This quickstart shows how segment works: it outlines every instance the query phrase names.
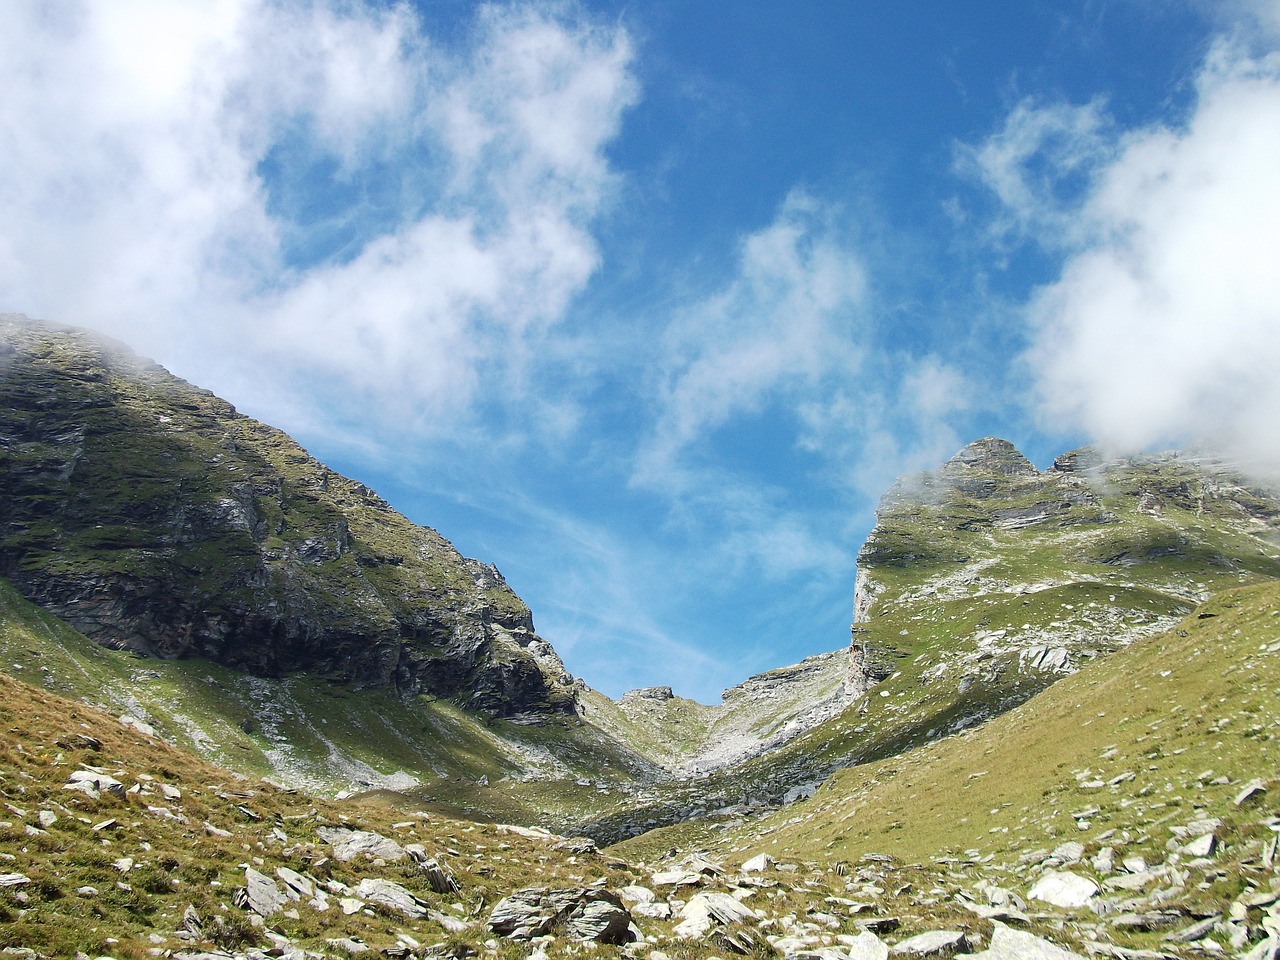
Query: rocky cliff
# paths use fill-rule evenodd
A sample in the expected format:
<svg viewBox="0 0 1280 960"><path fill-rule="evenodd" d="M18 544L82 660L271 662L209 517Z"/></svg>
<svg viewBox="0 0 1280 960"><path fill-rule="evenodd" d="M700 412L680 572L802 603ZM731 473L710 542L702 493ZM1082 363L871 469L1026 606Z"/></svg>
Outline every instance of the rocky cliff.
<svg viewBox="0 0 1280 960"><path fill-rule="evenodd" d="M436 531L410 523L364 485L335 474L278 430L257 422L116 343L85 331L8 316L0 317L0 572L25 596L101 644L164 659L197 656L268 678L303 670L363 687L392 687L405 694L431 693L507 718L573 712L574 688L554 650L535 633L530 612L494 568L463 557Z"/></svg>

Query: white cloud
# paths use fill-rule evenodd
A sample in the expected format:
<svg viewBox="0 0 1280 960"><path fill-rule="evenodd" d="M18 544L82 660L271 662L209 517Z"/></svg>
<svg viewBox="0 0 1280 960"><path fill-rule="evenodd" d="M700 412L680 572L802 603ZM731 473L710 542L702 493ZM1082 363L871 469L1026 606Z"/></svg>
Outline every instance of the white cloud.
<svg viewBox="0 0 1280 960"><path fill-rule="evenodd" d="M682 456L687 449L739 415L757 412L767 403L821 387L831 376L856 370L863 354L857 338L864 322L865 277L858 257L839 236L817 201L797 191L786 199L773 223L743 240L736 275L722 290L679 315L668 332L654 428L640 454L636 481L670 490L681 486Z"/></svg>
<svg viewBox="0 0 1280 960"><path fill-rule="evenodd" d="M1083 428L1101 442L1127 448L1205 441L1242 457L1280 467L1280 433L1274 418L1280 404L1280 206L1280 53L1254 58L1226 41L1215 44L1198 77L1196 102L1185 122L1136 130L1116 139L1110 151L1095 150L1092 130L1084 133L1085 148L1098 159L1081 198L1070 208L1071 222L1038 235L1049 246L1064 245L1068 253L1059 279L1038 291L1030 306L1034 343L1028 358L1038 380L1046 417L1055 427Z"/></svg>
<svg viewBox="0 0 1280 960"><path fill-rule="evenodd" d="M434 42L410 8L331 2L278 4L255 0L202 3L88 0L74 5L7 4L0 11L0 283L4 308L107 329L212 384L293 375L292 389L350 387L405 425L408 414L424 425L463 415L479 397L515 400L525 364L599 263L591 225L612 196L613 176L603 152L636 94L627 34L528 6L481 8L470 36L447 46ZM295 218L306 209L343 239L327 248L314 224Z"/></svg>

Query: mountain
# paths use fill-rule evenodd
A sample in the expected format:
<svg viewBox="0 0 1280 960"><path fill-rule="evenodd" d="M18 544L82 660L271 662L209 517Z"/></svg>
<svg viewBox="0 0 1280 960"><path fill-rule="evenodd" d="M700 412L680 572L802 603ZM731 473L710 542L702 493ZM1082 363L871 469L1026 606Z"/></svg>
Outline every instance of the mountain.
<svg viewBox="0 0 1280 960"><path fill-rule="evenodd" d="M598 836L616 838L685 820L694 812L726 811L728 819L812 792L833 772L893 756L981 724L1019 705L1089 663L1105 663L1116 650L1169 629L1220 590L1280 580L1280 495L1218 458L1177 454L1109 458L1090 448L1066 454L1040 472L1007 441L989 438L973 442L936 470L900 479L881 499L874 528L859 556L846 708L775 748L698 779L638 795L636 807L591 826Z"/></svg>
<svg viewBox="0 0 1280 960"><path fill-rule="evenodd" d="M534 632L531 613L493 567L465 559L436 531L410 523L366 487L329 471L282 432L237 413L230 404L169 374L121 345L81 330L10 317L0 317L0 571L27 598L98 643L163 659L199 657L261 677L280 677L301 671L361 687L434 694L503 717L573 712L573 683L553 649Z"/></svg>
<svg viewBox="0 0 1280 960"><path fill-rule="evenodd" d="M410 523L360 484L331 473L285 436L114 343L79 329L0 318L0 668L0 798L0 948L20 956L327 957L377 950L388 956L529 956L579 956L584 950L672 956L867 956L1167 957L1280 955L1276 738L1280 733L1280 495L1226 460L1186 452L1116 458L1086 447L1040 471L1004 439L979 439L935 470L902 479L885 494L859 560L850 645L744 681L707 706L653 686L612 701L570 676L495 569L462 557L436 532Z"/></svg>

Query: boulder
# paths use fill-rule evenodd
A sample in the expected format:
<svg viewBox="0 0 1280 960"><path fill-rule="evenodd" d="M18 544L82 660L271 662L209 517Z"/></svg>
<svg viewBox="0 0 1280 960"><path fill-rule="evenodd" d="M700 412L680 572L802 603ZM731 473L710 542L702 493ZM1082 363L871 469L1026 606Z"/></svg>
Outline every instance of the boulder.
<svg viewBox="0 0 1280 960"><path fill-rule="evenodd" d="M598 891L589 899L583 900L569 915L566 926L566 934L580 941L610 944L626 944L638 939L634 932L631 916L617 897L606 891Z"/></svg>
<svg viewBox="0 0 1280 960"><path fill-rule="evenodd" d="M366 878L357 885L354 892L356 897L401 914L411 919L419 919L427 915L427 906L404 887L392 881L378 878Z"/></svg>
<svg viewBox="0 0 1280 960"><path fill-rule="evenodd" d="M320 838L331 845L334 858L341 862L348 862L361 856L393 862L405 859L408 855L407 851L398 843L376 832L353 830L341 827L321 827L316 830Z"/></svg>
<svg viewBox="0 0 1280 960"><path fill-rule="evenodd" d="M761 873L771 868L775 862L773 857L766 853L762 853L744 862L741 867L742 874L757 873Z"/></svg>
<svg viewBox="0 0 1280 960"><path fill-rule="evenodd" d="M1043 876L1031 889L1028 895L1030 899L1040 900L1055 906L1071 909L1083 906L1099 891L1097 884L1087 878L1068 872L1055 872L1051 871Z"/></svg>
<svg viewBox="0 0 1280 960"><path fill-rule="evenodd" d="M929 931L909 938L894 945L889 952L894 956L929 958L950 958L969 951L968 941L963 931Z"/></svg>
<svg viewBox="0 0 1280 960"><path fill-rule="evenodd" d="M995 923L991 941L988 949L972 955L973 960L1043 960L1084 960L1080 956L1026 932L1015 930L1001 923Z"/></svg>
<svg viewBox="0 0 1280 960"><path fill-rule="evenodd" d="M264 918L270 917L284 907L287 899L275 881L251 867L246 867L245 873L246 879L245 895L247 907L255 913Z"/></svg>
<svg viewBox="0 0 1280 960"><path fill-rule="evenodd" d="M638 933L632 925L631 918L619 897L607 890L580 888L561 889L529 888L508 896L495 905L488 921L489 928L498 934L512 939L527 940L550 933L561 922L569 935L579 940L615 944L628 943L638 939Z"/></svg>
<svg viewBox="0 0 1280 960"><path fill-rule="evenodd" d="M731 896L721 893L710 893L693 896L681 911L682 921L672 930L675 936L682 939L697 939L703 937L715 926L753 921L757 918L753 911Z"/></svg>
<svg viewBox="0 0 1280 960"><path fill-rule="evenodd" d="M846 956L851 960L887 960L889 953L889 948L872 932L863 929L857 936L841 938L846 947Z"/></svg>

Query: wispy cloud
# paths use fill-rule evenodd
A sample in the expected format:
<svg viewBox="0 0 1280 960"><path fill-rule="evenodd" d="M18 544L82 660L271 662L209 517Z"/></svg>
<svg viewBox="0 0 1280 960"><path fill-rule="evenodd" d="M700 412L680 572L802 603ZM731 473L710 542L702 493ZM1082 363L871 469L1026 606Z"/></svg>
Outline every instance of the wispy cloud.
<svg viewBox="0 0 1280 960"><path fill-rule="evenodd" d="M769 402L786 399L836 374L856 370L862 356L857 334L863 322L866 285L862 266L851 246L840 237L833 213L803 192L792 192L771 225L743 239L735 275L723 289L682 312L669 327L655 424L639 456L636 479L641 484L678 485L683 453L736 416L756 412Z"/></svg>
<svg viewBox="0 0 1280 960"><path fill-rule="evenodd" d="M624 30L530 6L481 7L468 37L445 44L434 41L411 8L324 2L294 6L247 0L198 5L113 2L59 8L13 3L0 12L0 301L8 308L105 328L177 363L189 374L219 382L288 379L294 393L318 382L354 391L356 402L375 401L396 424L430 431L458 421L478 402L518 402L528 360L600 263L591 227L612 196L615 179L603 152L638 91L630 73L631 45Z"/></svg>
<svg viewBox="0 0 1280 960"><path fill-rule="evenodd" d="M1038 291L1027 308L1034 342L1027 357L1038 381L1045 421L1056 428L1084 429L1101 442L1128 448L1204 441L1273 468L1280 465L1280 437L1273 420L1280 403L1280 268L1280 53L1253 56L1226 40L1215 43L1197 78L1196 99L1184 121L1106 135L1093 107L1083 108L1087 120L1064 125L1054 118L1083 115L1068 107L1018 108L1003 131L975 154L1012 215L1043 245L1066 253L1059 278ZM1058 129L1066 138L1060 151L1015 153L1010 173L1008 152L989 148L1011 138L1010 128ZM1002 188L999 184L1024 182L1028 175L1018 171L1033 163L1047 164L1048 176L1085 177L1074 196ZM1082 158L1083 166L1057 167L1058 154Z"/></svg>

